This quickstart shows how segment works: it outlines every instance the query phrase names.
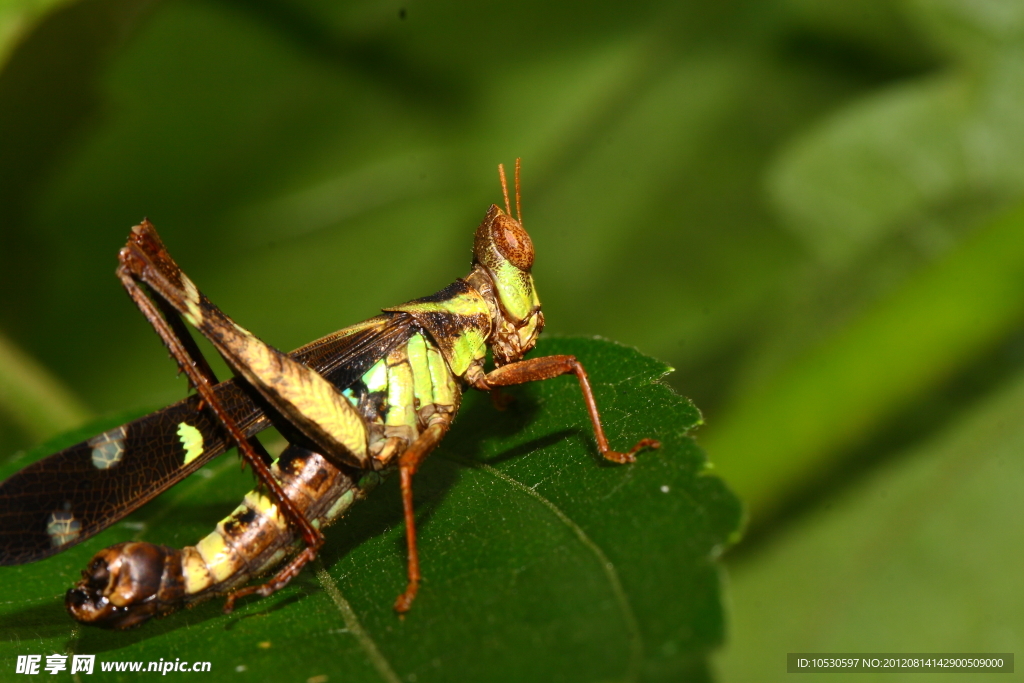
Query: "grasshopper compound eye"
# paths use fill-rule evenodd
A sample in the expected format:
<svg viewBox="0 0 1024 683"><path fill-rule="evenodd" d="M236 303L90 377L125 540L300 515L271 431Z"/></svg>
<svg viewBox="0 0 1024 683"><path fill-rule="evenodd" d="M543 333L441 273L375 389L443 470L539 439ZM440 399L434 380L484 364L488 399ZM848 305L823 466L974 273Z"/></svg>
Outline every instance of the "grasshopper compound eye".
<svg viewBox="0 0 1024 683"><path fill-rule="evenodd" d="M493 243L503 257L521 270L528 271L532 268L534 257L534 250L531 239L519 222L506 215L498 215L492 223L491 232Z"/></svg>

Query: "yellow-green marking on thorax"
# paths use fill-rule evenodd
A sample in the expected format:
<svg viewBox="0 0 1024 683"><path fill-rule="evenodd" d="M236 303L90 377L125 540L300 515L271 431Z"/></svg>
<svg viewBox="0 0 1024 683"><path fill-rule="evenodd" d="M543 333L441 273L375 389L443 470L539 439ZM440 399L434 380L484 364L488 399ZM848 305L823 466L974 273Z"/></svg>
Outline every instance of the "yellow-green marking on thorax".
<svg viewBox="0 0 1024 683"><path fill-rule="evenodd" d="M376 388L387 390L387 412L384 422L386 426L407 426L417 430L419 411L429 405L453 407L458 399L458 384L441 351L426 333L416 333L402 346L392 351L386 361L386 377L380 377L374 367L364 375L364 381L368 378L375 380L372 386L368 381L368 388L372 391Z"/></svg>
<svg viewBox="0 0 1024 683"><path fill-rule="evenodd" d="M386 391L388 386L388 375L385 359L381 359L362 375L361 380L366 387L367 393L374 393ZM354 407L358 407L360 399L358 391L356 387L348 387L341 392Z"/></svg>
<svg viewBox="0 0 1024 683"><path fill-rule="evenodd" d="M459 280L437 294L384 310L388 312L403 312L412 315L417 324L429 333L430 337L438 346L455 376L462 376L474 361L482 359L486 353L486 339L490 332L491 323L490 312L482 296L463 281Z"/></svg>
<svg viewBox="0 0 1024 683"><path fill-rule="evenodd" d="M200 431L195 427L184 422L178 425L177 433L180 439L182 446L185 451L184 465L188 464L203 453L204 445L204 440Z"/></svg>
<svg viewBox="0 0 1024 683"><path fill-rule="evenodd" d="M401 349L393 352L388 356L388 410L385 419L385 424L389 426L398 426L405 425L415 428L417 423L414 402L414 383L413 374L406 354Z"/></svg>
<svg viewBox="0 0 1024 683"><path fill-rule="evenodd" d="M462 316L474 316L478 314L488 315L488 310L485 302L479 293L462 283L457 282L432 297L427 297L409 302L398 306L382 309L388 312L406 312L414 314L423 313L444 313ZM433 298L450 291L460 285L462 290L445 299Z"/></svg>
<svg viewBox="0 0 1024 683"><path fill-rule="evenodd" d="M366 385L368 393L375 393L387 390L388 382L386 359L381 359L374 364L362 377L362 381Z"/></svg>
<svg viewBox="0 0 1024 683"><path fill-rule="evenodd" d="M416 334L411 337L407 344L407 351L409 362L412 372L414 396L417 402L417 407L426 405L432 402L432 391L427 354L427 346L422 335Z"/></svg>
<svg viewBox="0 0 1024 683"><path fill-rule="evenodd" d="M440 351L434 345L428 345L426 350L428 370L432 387L432 393L433 403L444 406L452 406L455 402L455 393L456 389L453 377Z"/></svg>

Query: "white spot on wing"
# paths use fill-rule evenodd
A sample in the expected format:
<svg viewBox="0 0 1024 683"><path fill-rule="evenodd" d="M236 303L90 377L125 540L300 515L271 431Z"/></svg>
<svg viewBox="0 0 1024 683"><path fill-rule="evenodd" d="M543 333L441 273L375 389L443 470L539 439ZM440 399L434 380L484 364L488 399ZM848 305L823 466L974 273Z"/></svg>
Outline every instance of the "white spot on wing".
<svg viewBox="0 0 1024 683"><path fill-rule="evenodd" d="M121 426L98 435L88 441L88 445L92 447L92 463L98 469L109 469L121 461L125 448L124 443L127 433L126 426Z"/></svg>
<svg viewBox="0 0 1024 683"><path fill-rule="evenodd" d="M46 530L51 539L52 547L59 547L74 541L80 535L81 529L81 524L70 511L56 511L51 513L48 519Z"/></svg>

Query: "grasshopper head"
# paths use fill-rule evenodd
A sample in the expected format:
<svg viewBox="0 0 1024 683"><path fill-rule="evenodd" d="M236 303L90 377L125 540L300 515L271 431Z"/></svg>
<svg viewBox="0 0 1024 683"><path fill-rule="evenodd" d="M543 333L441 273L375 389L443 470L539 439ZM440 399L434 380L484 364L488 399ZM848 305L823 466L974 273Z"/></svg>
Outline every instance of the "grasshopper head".
<svg viewBox="0 0 1024 683"><path fill-rule="evenodd" d="M506 204L506 212L496 205L491 206L476 233L474 247L474 264L484 268L490 277L499 308L496 329L492 346L496 364L501 365L518 360L533 347L544 323L531 272L534 256L532 241L519 220L511 217L503 166L499 166ZM517 211L519 216L519 163L517 159L516 170L516 189Z"/></svg>

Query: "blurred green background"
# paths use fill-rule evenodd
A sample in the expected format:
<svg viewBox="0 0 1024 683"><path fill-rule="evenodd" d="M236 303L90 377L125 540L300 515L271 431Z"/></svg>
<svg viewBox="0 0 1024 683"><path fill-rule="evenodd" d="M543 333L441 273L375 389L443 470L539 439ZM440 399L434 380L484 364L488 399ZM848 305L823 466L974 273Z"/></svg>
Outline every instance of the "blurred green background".
<svg viewBox="0 0 1024 683"><path fill-rule="evenodd" d="M2 0L0 18L0 442L9 454L95 414L172 402L185 390L155 338L113 278L116 254L132 225L148 215L186 271L222 309L275 346L288 349L446 284L468 269L472 231L500 192L494 167L523 157L523 220L537 247L535 274L551 333L601 335L633 346L676 367L669 383L701 407L706 423L695 434L719 473L748 504L748 535L727 555L730 638L715 662L721 681L783 679L786 652L1008 652L1024 640L1024 515L1024 206L1024 5L1017 0L815 0L607 3L224 0Z"/></svg>

